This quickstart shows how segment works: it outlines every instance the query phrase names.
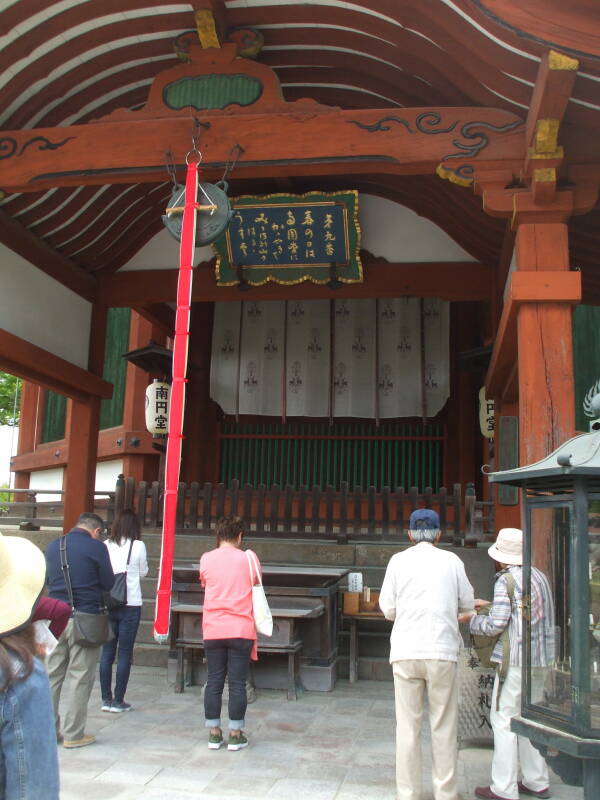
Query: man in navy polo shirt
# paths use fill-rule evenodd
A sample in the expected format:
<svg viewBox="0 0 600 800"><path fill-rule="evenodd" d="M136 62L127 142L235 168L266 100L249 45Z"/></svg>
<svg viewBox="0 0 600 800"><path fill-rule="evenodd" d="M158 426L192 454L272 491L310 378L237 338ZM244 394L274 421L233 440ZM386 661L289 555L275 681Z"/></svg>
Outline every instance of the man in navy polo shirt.
<svg viewBox="0 0 600 800"><path fill-rule="evenodd" d="M57 739L67 748L83 747L96 741L94 736L85 734L88 702L93 685L101 647L84 647L73 641L73 621L71 617L47 663L56 721ZM102 592L110 589L114 582L114 575L107 548L99 539L104 529L104 522L97 514L87 512L80 515L75 526L66 536L66 551L75 609L90 613L100 613L103 607ZM60 546L61 538L51 542L46 549L47 577L50 597L70 603L60 559ZM66 678L63 724L63 734L60 733L59 703L64 682Z"/></svg>

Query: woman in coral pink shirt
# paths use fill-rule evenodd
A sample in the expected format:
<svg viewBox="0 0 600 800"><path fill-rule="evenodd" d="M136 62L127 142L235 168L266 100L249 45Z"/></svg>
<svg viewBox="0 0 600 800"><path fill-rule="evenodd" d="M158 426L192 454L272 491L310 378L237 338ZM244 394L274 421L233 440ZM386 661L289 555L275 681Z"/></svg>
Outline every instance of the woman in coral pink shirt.
<svg viewBox="0 0 600 800"><path fill-rule="evenodd" d="M208 747L216 750L224 743L220 720L223 689L226 675L229 683L229 728L228 749L236 751L247 746L248 741L243 731L247 704L246 685L251 657L256 660L256 631L252 606L252 583L258 582L256 570L260 573L260 565L255 554L249 551L256 569L250 570L249 560L241 546L244 530L242 520L234 517L226 517L219 520L216 527L217 548L204 554L200 561L200 581L205 590L202 626L208 676L204 692L205 726L210 728Z"/></svg>

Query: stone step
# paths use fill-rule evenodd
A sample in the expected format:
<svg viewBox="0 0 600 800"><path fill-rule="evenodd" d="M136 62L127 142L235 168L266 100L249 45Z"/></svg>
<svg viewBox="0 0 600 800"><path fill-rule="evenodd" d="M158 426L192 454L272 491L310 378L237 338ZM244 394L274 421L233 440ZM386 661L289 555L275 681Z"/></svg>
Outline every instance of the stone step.
<svg viewBox="0 0 600 800"><path fill-rule="evenodd" d="M169 653L169 648L165 645L161 645L154 643L136 643L133 655L133 664L140 666L166 667L168 663Z"/></svg>

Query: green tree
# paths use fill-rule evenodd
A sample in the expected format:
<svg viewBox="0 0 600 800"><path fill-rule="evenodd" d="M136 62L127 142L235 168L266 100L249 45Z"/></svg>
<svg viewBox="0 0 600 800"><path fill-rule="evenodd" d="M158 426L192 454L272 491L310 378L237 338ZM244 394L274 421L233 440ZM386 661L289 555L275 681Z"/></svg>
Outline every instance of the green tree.
<svg viewBox="0 0 600 800"><path fill-rule="evenodd" d="M19 379L16 377L7 373L0 372L0 425L18 425L19 421L19 407L18 403Z"/></svg>

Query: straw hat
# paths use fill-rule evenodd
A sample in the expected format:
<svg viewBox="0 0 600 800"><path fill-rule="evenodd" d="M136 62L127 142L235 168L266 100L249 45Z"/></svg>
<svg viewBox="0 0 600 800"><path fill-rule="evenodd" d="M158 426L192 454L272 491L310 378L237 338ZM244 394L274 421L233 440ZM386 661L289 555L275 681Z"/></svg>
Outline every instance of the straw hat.
<svg viewBox="0 0 600 800"><path fill-rule="evenodd" d="M523 557L522 553L523 547L523 534L522 530L513 528L504 528L499 531L496 541L488 550L489 556L500 563L511 565L522 565Z"/></svg>
<svg viewBox="0 0 600 800"><path fill-rule="evenodd" d="M0 532L0 636L5 636L18 630L28 624L44 585L46 574L46 565L43 553L37 546L25 539L17 536L3 536Z"/></svg>

